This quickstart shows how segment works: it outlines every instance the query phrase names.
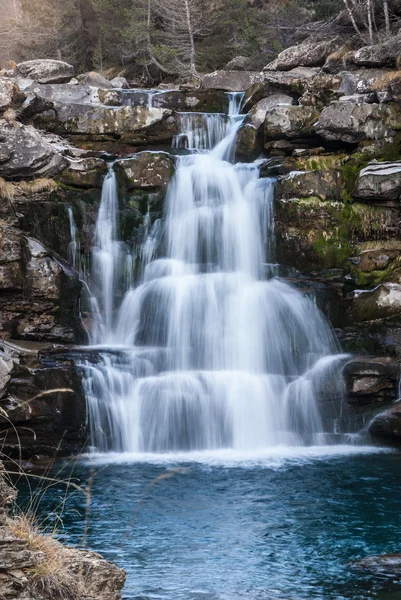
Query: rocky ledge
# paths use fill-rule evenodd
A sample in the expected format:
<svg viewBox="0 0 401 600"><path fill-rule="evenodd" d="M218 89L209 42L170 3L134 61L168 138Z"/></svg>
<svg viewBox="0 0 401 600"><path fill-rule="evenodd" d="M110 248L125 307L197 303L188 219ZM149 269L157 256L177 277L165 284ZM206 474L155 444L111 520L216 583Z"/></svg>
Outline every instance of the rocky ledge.
<svg viewBox="0 0 401 600"><path fill-rule="evenodd" d="M16 492L5 480L4 472L0 463L0 600L47 600L61 598L73 598L77 600L121 600L121 591L125 582L125 572L107 561L99 554L63 546L52 536L43 534L36 528L32 519L26 516L9 517L8 508L15 500Z"/></svg>

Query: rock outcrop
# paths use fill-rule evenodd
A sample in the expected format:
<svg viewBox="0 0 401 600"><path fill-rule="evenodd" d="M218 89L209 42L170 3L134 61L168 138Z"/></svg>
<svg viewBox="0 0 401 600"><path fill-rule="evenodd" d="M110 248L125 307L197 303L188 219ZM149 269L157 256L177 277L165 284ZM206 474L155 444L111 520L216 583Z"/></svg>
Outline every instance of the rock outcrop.
<svg viewBox="0 0 401 600"><path fill-rule="evenodd" d="M38 59L36 60L31 60L20 63L17 65L15 70L17 75L23 78L32 79L40 83L61 83L68 82L74 75L74 67L66 62L49 59Z"/></svg>
<svg viewBox="0 0 401 600"><path fill-rule="evenodd" d="M121 591L125 582L125 572L96 553L63 546L52 536L42 534L27 515L11 518L8 514L8 507L14 500L17 492L5 482L5 472L0 466L0 598L7 600L47 600L51 598L81 598L87 600L121 600Z"/></svg>

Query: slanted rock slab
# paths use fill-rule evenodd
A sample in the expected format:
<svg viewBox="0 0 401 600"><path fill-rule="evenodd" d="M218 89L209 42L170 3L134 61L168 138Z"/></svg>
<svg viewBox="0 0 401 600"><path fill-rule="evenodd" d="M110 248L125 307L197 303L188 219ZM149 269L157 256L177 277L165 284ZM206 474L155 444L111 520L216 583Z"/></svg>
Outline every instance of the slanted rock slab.
<svg viewBox="0 0 401 600"><path fill-rule="evenodd" d="M32 79L41 83L64 83L69 81L74 75L74 67L66 62L49 59L36 59L23 62L18 64L15 71L18 76L29 79Z"/></svg>

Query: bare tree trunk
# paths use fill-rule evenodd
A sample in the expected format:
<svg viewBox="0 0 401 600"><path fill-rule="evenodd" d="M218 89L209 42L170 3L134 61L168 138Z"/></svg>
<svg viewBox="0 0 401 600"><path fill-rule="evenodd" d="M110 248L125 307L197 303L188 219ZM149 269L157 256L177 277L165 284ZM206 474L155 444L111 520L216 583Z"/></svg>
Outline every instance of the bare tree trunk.
<svg viewBox="0 0 401 600"><path fill-rule="evenodd" d="M367 0L367 15L368 23L369 39L371 44L373 44L374 40L373 36L373 32L372 11L372 0Z"/></svg>
<svg viewBox="0 0 401 600"><path fill-rule="evenodd" d="M389 11L388 0L383 0L383 10L385 21L385 25L386 33L389 37L390 33L390 26Z"/></svg>
<svg viewBox="0 0 401 600"><path fill-rule="evenodd" d="M360 38L364 43L366 43L365 39L363 35L356 22L353 11L348 2L348 0L343 0L343 2L349 15L352 24L355 31Z"/></svg>
<svg viewBox="0 0 401 600"><path fill-rule="evenodd" d="M196 53L193 32L190 7L189 0L184 0L185 4L187 25L188 29L188 33L190 44L190 72L193 77L198 77L196 66Z"/></svg>

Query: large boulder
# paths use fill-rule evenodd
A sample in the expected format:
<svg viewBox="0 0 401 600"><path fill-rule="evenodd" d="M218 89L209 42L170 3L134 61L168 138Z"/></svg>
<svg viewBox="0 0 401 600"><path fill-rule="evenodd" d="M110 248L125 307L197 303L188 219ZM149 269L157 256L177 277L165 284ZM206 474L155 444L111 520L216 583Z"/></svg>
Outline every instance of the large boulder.
<svg viewBox="0 0 401 600"><path fill-rule="evenodd" d="M3 120L0 120L0 177L12 179L18 179L38 177L52 177L62 170L66 165L66 159L57 151L56 147L49 143L43 135L32 126L26 126L20 123L16 123L10 124Z"/></svg>
<svg viewBox="0 0 401 600"><path fill-rule="evenodd" d="M350 53L346 56L346 61L361 67L375 68L380 67L397 67L397 61L401 54L401 35L396 36L392 37L384 42L369 46L365 46L354 52Z"/></svg>
<svg viewBox="0 0 401 600"><path fill-rule="evenodd" d="M401 285L398 283L384 283L369 291L363 291L359 290L353 293L350 297L350 305L348 312L350 321L356 323L365 321L369 321L397 316L401 314Z"/></svg>
<svg viewBox="0 0 401 600"><path fill-rule="evenodd" d="M51 102L70 104L89 104L99 101L97 89L92 88L88 85L83 84L79 85L59 84L40 84L35 82L24 90L28 96L33 95L41 99Z"/></svg>
<svg viewBox="0 0 401 600"><path fill-rule="evenodd" d="M75 159L68 159L68 166L59 174L57 179L64 184L80 188L101 188L103 184L103 181L108 169L106 162L100 158L88 157L89 158Z"/></svg>
<svg viewBox="0 0 401 600"><path fill-rule="evenodd" d="M395 134L395 128L401 113L397 107L385 105L335 101L325 108L324 108L320 115L316 128L317 133L326 140L351 144L356 144L366 140L382 140L383 138L389 141L393 139Z"/></svg>
<svg viewBox="0 0 401 600"><path fill-rule="evenodd" d="M281 105L272 107L266 112L264 130L265 140L286 139L303 138L315 135L315 127L319 114L313 107L305 106L296 106Z"/></svg>
<svg viewBox="0 0 401 600"><path fill-rule="evenodd" d="M77 80L80 84L89 86L97 88L107 89L111 89L115 87L112 83L103 76L95 71L92 71L78 76Z"/></svg>
<svg viewBox="0 0 401 600"><path fill-rule="evenodd" d="M375 437L388 441L395 441L401 444L401 401L397 401L392 407L376 416L371 423L369 427L369 433ZM398 556L397 572L401 575L401 556Z"/></svg>
<svg viewBox="0 0 401 600"><path fill-rule="evenodd" d="M361 170L359 176L354 194L358 198L365 201L399 201L401 194L401 161L393 162L379 162L375 161L370 163L367 167Z"/></svg>
<svg viewBox="0 0 401 600"><path fill-rule="evenodd" d="M237 56L230 60L225 67L225 71L252 71L252 61L249 57L241 56Z"/></svg>
<svg viewBox="0 0 401 600"><path fill-rule="evenodd" d="M324 170L301 171L292 172L288 175L279 179L276 185L276 199L284 199L313 197L321 199L340 200L344 183L341 172L333 169Z"/></svg>
<svg viewBox="0 0 401 600"><path fill-rule="evenodd" d="M74 75L74 67L66 62L49 59L36 59L23 62L18 64L15 69L16 75L28 79L32 79L41 83L64 83L69 81Z"/></svg>
<svg viewBox="0 0 401 600"><path fill-rule="evenodd" d="M104 106L97 106L82 104L64 104L54 103L54 110L39 114L34 119L34 124L56 133L63 134L80 135L81 138L90 139L105 139L125 137L127 143L133 143L137 144L156 141L171 140L176 131L176 123L169 110L152 108L126 106L113 108Z"/></svg>
<svg viewBox="0 0 401 600"><path fill-rule="evenodd" d="M283 94L291 96L295 101L305 92L307 81L317 75L317 70L310 68L298 68L287 72L264 72L262 81L258 80L246 89L246 93L243 102L243 108L246 113L256 104L261 100L269 96L277 94Z"/></svg>
<svg viewBox="0 0 401 600"><path fill-rule="evenodd" d="M129 85L127 81L124 77L116 77L109 81L113 87L113 88L120 89L129 89Z"/></svg>
<svg viewBox="0 0 401 600"><path fill-rule="evenodd" d="M388 71L381 69L360 69L362 70L346 71L342 71L338 74L341 80L340 92L345 95L364 94L368 94L376 92L377 88L377 82L385 76Z"/></svg>
<svg viewBox="0 0 401 600"><path fill-rule="evenodd" d="M388 357L356 357L349 361L344 367L343 373L349 404L361 406L371 405L373 407L381 407L391 402L397 397L398 383L401 372L399 360Z"/></svg>
<svg viewBox="0 0 401 600"><path fill-rule="evenodd" d="M125 159L117 162L114 168L117 173L121 173L125 180L126 188L129 190L135 189L150 190L165 190L174 172L174 163L170 155L164 152L141 152L136 154L133 158Z"/></svg>
<svg viewBox="0 0 401 600"><path fill-rule="evenodd" d="M245 91L252 85L258 82L262 82L264 80L264 76L262 73L249 71L239 71L235 70L231 71L225 70L221 70L205 75L202 80L202 87L205 89L212 89L228 91Z"/></svg>
<svg viewBox="0 0 401 600"><path fill-rule="evenodd" d="M264 69L266 71L287 71L300 66L305 67L313 67L322 66L325 62L327 57L342 45L338 38L334 38L316 42L308 42L288 48L281 52L275 60L267 65Z"/></svg>

